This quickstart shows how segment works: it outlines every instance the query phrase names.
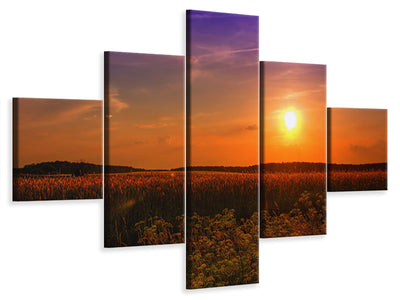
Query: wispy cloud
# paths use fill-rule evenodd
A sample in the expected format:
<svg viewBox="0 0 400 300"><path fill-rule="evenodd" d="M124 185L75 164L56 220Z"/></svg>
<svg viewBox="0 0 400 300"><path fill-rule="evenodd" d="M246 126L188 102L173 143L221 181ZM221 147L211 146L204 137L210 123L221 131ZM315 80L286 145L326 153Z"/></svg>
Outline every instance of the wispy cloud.
<svg viewBox="0 0 400 300"><path fill-rule="evenodd" d="M145 124L139 123L138 123L132 125L136 128L143 129L158 129L176 125L175 121L177 120L176 118L163 116L155 120L154 122Z"/></svg>
<svg viewBox="0 0 400 300"><path fill-rule="evenodd" d="M110 111L113 113L118 113L124 109L129 107L127 103L124 102L118 98L120 95L118 90L114 88L111 88L110 95L109 94L110 100Z"/></svg>
<svg viewBox="0 0 400 300"><path fill-rule="evenodd" d="M101 117L102 107L102 101L82 100L70 100L48 99L20 99L20 113L19 119L24 121L20 123L20 129L29 128L48 127L67 123L83 121L89 121Z"/></svg>
<svg viewBox="0 0 400 300"><path fill-rule="evenodd" d="M305 97L309 97L312 95L325 92L325 87L323 87L316 89L296 90L291 90L286 92L286 93L272 97L269 98L270 101L280 101L284 100L286 101L291 100L295 100L304 99Z"/></svg>
<svg viewBox="0 0 400 300"><path fill-rule="evenodd" d="M205 118L214 116L219 114L219 112L199 112L191 116L191 119Z"/></svg>
<svg viewBox="0 0 400 300"><path fill-rule="evenodd" d="M155 129L167 127L171 124L165 123L154 123L152 124L137 124L133 125L137 128L144 129Z"/></svg>
<svg viewBox="0 0 400 300"><path fill-rule="evenodd" d="M256 55L258 55L259 48L238 49L234 49L226 48L226 49L218 47L197 47L197 48L202 50L205 52L202 54L200 54L196 56L192 56L190 59L191 63L195 64L206 58L208 59L212 59L214 61L221 61L225 60L230 59L236 54L246 53L248 52L252 52Z"/></svg>

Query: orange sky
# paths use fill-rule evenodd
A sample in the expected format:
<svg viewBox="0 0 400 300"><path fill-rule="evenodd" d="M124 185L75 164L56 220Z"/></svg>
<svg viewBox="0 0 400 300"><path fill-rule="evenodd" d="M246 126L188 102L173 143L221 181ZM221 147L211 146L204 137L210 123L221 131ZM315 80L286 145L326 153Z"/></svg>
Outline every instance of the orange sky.
<svg viewBox="0 0 400 300"><path fill-rule="evenodd" d="M98 164L102 164L102 101L96 100L75 100L53 99L31 99L19 98L14 100L14 119L17 133L14 137L15 141L18 145L14 151L16 158L14 167L22 167L27 164L51 161L71 161L76 162L83 161Z"/></svg>
<svg viewBox="0 0 400 300"><path fill-rule="evenodd" d="M190 67L188 71L190 88L188 95L189 119L190 125L187 129L190 138L187 152L189 156L188 165L195 166L246 166L258 164L258 38L258 17L252 16L190 11L190 24L188 60Z"/></svg>
<svg viewBox="0 0 400 300"><path fill-rule="evenodd" d="M326 162L326 65L273 62L261 62L263 75L262 88L263 96L262 100L263 112L263 130L262 134L264 145L262 151L263 163L278 162ZM297 118L296 126L290 130L286 127L284 118L285 113L294 111Z"/></svg>
<svg viewBox="0 0 400 300"><path fill-rule="evenodd" d="M330 154L328 158L328 163L362 164L367 163L380 163L387 162L387 110L383 109L368 109L346 108L328 108L328 127L330 139L328 141L329 150Z"/></svg>
<svg viewBox="0 0 400 300"><path fill-rule="evenodd" d="M136 168L155 169L170 169L184 166L184 56L159 55L115 52L109 52L106 56L107 73L105 110L109 109L107 117L109 144L105 146L105 159L107 164L114 165L132 166Z"/></svg>

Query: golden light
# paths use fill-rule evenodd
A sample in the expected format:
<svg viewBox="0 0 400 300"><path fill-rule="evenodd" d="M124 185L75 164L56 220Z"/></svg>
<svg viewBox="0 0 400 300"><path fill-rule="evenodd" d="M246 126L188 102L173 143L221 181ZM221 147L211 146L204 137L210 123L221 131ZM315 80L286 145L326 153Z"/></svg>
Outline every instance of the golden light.
<svg viewBox="0 0 400 300"><path fill-rule="evenodd" d="M297 117L294 111L290 111L286 113L285 112L284 118L285 124L287 128L289 131L296 127L297 121Z"/></svg>

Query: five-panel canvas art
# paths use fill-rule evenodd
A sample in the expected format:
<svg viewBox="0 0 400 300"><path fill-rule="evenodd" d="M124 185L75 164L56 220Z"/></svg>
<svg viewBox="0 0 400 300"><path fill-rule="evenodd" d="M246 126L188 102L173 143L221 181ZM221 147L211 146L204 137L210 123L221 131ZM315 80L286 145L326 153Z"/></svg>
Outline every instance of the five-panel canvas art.
<svg viewBox="0 0 400 300"><path fill-rule="evenodd" d="M186 243L186 287L190 289L259 283L259 238L269 238L326 234L326 191L387 190L387 109L326 108L326 65L259 61L258 16L253 16L188 10L186 16L187 29L186 56L160 55L117 52L104 52L104 101L84 100L13 98L13 201L88 199L104 199L104 247L118 247Z"/></svg>

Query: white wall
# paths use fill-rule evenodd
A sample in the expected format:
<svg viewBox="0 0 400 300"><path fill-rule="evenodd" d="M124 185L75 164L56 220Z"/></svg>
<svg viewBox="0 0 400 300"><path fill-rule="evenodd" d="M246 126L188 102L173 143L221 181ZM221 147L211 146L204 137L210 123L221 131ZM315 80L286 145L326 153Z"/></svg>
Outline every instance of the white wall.
<svg viewBox="0 0 400 300"><path fill-rule="evenodd" d="M85 1L3 0L0 4L0 56L1 146L0 255L0 299L111 299L208 297L212 299L230 298L301 299L399 299L400 239L399 159L400 83L399 11L395 1L322 1L254 1L250 0L230 1L203 0L199 1ZM11 97L37 97L103 99L103 50L173 54L184 54L185 8L260 15L260 59L295 62L324 63L328 64L328 106L389 108L389 192L328 194L328 236L322 237L264 240L260 243L260 284L198 291L184 291L184 245L106 250L102 247L103 201L85 201L38 203L11 203Z"/></svg>

